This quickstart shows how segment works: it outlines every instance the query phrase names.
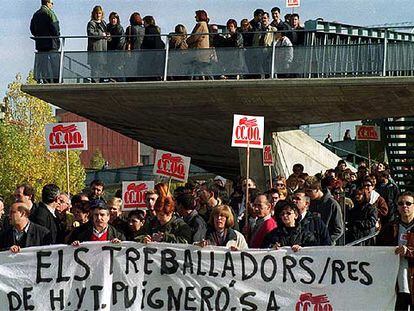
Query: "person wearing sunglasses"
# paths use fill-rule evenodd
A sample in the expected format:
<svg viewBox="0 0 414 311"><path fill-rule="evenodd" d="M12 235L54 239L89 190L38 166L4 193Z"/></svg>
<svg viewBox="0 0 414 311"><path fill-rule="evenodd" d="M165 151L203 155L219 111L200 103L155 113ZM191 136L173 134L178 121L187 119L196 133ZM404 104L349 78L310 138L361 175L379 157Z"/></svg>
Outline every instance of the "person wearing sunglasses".
<svg viewBox="0 0 414 311"><path fill-rule="evenodd" d="M397 197L397 208L399 217L398 217L393 221L384 226L377 237L377 245L382 246L396 246L394 251L396 255L400 256L400 263L397 281L397 297L395 310L407 310L414 307L414 250L414 193L410 192L405 192Z"/></svg>
<svg viewBox="0 0 414 311"><path fill-rule="evenodd" d="M280 226L279 226L268 233L265 237L262 244L262 248L267 248L280 249L281 247L290 246L295 253L303 247L310 246L314 246L318 244L314 233L301 226L298 221L299 211L296 205L287 202L281 209L280 216Z"/></svg>

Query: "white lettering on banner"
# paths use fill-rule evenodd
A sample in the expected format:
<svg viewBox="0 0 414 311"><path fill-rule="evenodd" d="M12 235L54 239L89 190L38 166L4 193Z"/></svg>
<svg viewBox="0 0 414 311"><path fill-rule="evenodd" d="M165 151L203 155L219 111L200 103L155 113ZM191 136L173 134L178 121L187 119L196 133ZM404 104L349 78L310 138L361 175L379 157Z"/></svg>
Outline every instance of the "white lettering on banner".
<svg viewBox="0 0 414 311"><path fill-rule="evenodd" d="M233 121L232 147L246 147L248 146L252 148L263 148L264 122L264 117L254 116L248 116L234 114Z"/></svg>
<svg viewBox="0 0 414 311"><path fill-rule="evenodd" d="M202 249L195 246L175 244L152 243L146 245L133 242L124 242L120 244L111 244L107 242L87 242L76 248L69 246L56 246L28 248L15 256L8 251L0 253L0 304L4 309L17 310L27 309L32 310L153 310L158 309L167 310L234 310L325 310L370 310L392 310L395 302L395 282L400 258L394 254L392 247L324 247L304 248L295 254L288 248L276 251L252 250L245 252L230 251L223 248L206 247Z"/></svg>
<svg viewBox="0 0 414 311"><path fill-rule="evenodd" d="M45 125L46 141L46 146L48 151L61 151L66 149L66 147L71 150L87 150L87 127L86 122L78 122L74 123L61 123L47 124Z"/></svg>

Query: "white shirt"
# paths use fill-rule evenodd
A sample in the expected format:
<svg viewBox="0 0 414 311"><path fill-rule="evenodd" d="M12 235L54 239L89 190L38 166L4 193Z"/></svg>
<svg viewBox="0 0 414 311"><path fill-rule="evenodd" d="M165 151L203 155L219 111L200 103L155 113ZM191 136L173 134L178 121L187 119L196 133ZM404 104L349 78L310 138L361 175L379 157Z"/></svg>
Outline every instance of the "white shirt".
<svg viewBox="0 0 414 311"><path fill-rule="evenodd" d="M398 288L400 293L410 293L409 287L408 270L408 261L406 257L400 256L400 262L397 281L398 283ZM408 227L403 226L405 225L400 224L399 226L398 239L398 245L406 245L407 243L407 231L411 231L411 230L414 226L414 224Z"/></svg>

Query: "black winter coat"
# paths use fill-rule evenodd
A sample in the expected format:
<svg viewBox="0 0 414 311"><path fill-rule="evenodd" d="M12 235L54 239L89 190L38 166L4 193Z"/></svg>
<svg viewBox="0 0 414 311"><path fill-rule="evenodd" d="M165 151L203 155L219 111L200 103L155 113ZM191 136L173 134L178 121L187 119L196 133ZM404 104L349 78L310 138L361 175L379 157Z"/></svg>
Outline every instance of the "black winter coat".
<svg viewBox="0 0 414 311"><path fill-rule="evenodd" d="M27 232L23 238L18 242L15 241L13 233L13 227L9 227L7 230L2 232L0 236L0 250L5 250L9 249L12 245L18 245L22 248L27 247L48 245L51 244L51 235L49 230L43 227L32 222L30 222Z"/></svg>
<svg viewBox="0 0 414 311"><path fill-rule="evenodd" d="M364 237L374 232L375 228L378 218L378 210L369 203L362 204L355 202L354 208L349 211L348 217L348 221L346 235L346 244Z"/></svg>
<svg viewBox="0 0 414 311"><path fill-rule="evenodd" d="M145 28L145 33L144 40L143 40L141 48L144 49L162 49L166 48L164 43L161 39L160 32L158 27L154 25L150 25L146 27Z"/></svg>
<svg viewBox="0 0 414 311"><path fill-rule="evenodd" d="M308 246L315 246L319 244L313 232L309 231L297 224L295 227L289 228L283 225L279 226L268 233L265 237L262 244L262 248L271 248L277 243L279 243L281 247L288 246L299 245L303 247Z"/></svg>
<svg viewBox="0 0 414 311"><path fill-rule="evenodd" d="M59 22L54 12L45 5L42 5L40 9L35 12L31 20L30 27L31 34L35 37L60 37L60 29ZM36 50L41 52L45 52L55 50L55 51L59 50L60 46L60 38L35 38L36 46Z"/></svg>

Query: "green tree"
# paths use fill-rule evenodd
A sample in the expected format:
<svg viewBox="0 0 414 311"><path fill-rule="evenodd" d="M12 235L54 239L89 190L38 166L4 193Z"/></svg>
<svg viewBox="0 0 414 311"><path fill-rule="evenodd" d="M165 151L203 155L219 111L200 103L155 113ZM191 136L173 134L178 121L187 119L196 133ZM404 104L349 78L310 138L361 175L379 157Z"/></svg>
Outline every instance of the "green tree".
<svg viewBox="0 0 414 311"><path fill-rule="evenodd" d="M103 165L105 164L105 160L103 156L101 151L97 148L94 152L90 161L90 167L91 169L95 169L97 170L102 169Z"/></svg>
<svg viewBox="0 0 414 311"><path fill-rule="evenodd" d="M4 101L7 105L7 113L4 120L0 124L0 194L10 197L16 186L20 183L27 182L37 189L37 199L39 198L40 190L46 183L56 183L61 189L66 191L66 152L47 152L45 144L45 124L57 122L52 113L52 107L47 103L35 97L29 95L21 91L21 76L17 75L15 81L9 84L7 93ZM80 161L80 151L69 151L70 177L70 193L75 193L83 189L86 173ZM32 73L28 75L26 83L35 84Z"/></svg>

